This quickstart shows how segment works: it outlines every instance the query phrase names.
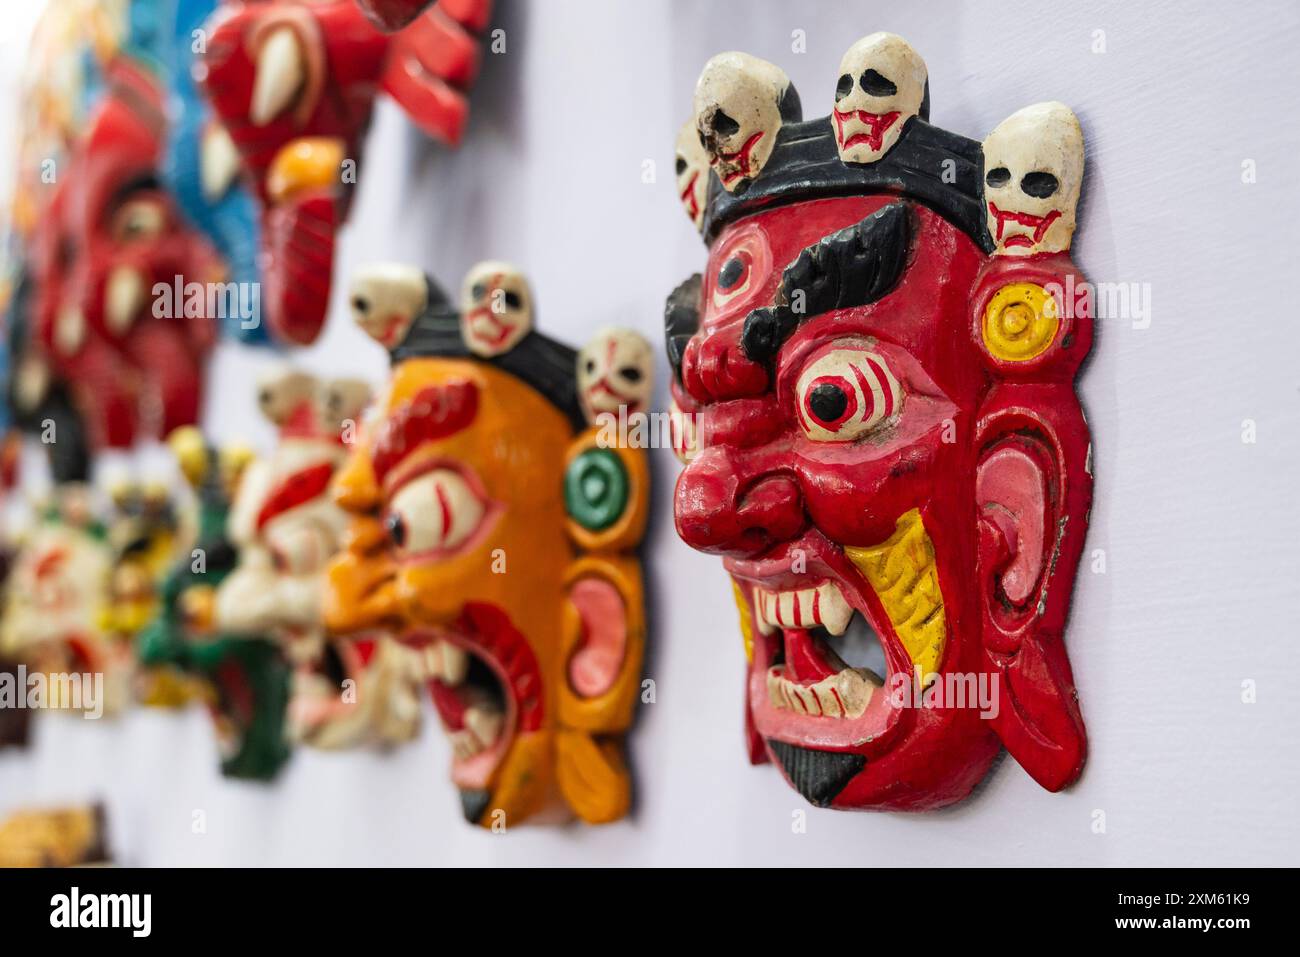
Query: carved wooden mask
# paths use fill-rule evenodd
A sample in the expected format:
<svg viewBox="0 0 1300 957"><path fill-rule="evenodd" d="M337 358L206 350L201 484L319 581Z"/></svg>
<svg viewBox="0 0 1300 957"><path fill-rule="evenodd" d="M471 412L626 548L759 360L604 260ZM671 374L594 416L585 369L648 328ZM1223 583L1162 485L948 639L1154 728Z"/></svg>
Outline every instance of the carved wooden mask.
<svg viewBox="0 0 1300 957"><path fill-rule="evenodd" d="M698 135L707 152L731 151L746 120L727 114L728 105L766 97L741 158L716 155L701 228L710 254L706 271L675 290L665 317L675 405L686 417L677 433L685 467L675 493L675 526L688 545L721 556L733 580L747 657L747 722L751 759L776 761L794 787L817 806L918 811L965 798L1003 745L1042 786L1057 791L1079 776L1086 752L1084 728L1062 637L1091 498L1089 435L1073 382L1093 339L1090 303L1065 294L1082 280L1068 254L1083 167L1082 137L1073 114L1061 104L1041 104L1016 113L982 144L931 125L925 65L901 37L877 33L846 53L831 116L802 122L787 109L797 99L778 68L739 56L709 62L696 95Z"/></svg>
<svg viewBox="0 0 1300 957"><path fill-rule="evenodd" d="M575 352L532 329L534 306L525 277L504 263L476 265L464 285L464 313L416 268L388 265L369 267L354 279L349 296L359 325L390 350L393 374L335 486L336 499L352 514L348 551L333 562L326 599L327 620L337 632L386 628L422 652L430 670L429 690L453 748L452 774L467 820L491 828L510 827L555 803L589 824L615 820L628 810L632 786L621 748L639 689L644 641L642 582L636 551L644 530L648 500L647 465L640 449L603 447L581 408Z"/></svg>

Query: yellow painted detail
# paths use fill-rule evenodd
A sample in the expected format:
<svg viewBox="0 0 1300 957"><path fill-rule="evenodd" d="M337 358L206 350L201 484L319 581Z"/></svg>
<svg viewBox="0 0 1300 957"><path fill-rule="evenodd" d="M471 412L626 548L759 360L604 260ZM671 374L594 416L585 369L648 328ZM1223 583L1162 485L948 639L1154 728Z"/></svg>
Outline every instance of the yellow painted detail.
<svg viewBox="0 0 1300 957"><path fill-rule="evenodd" d="M946 617L943 598L938 582L934 549L918 510L913 509L898 518L894 534L883 543L870 547L845 547L845 553L864 576L878 596L886 614L915 666L926 676L937 670L946 644Z"/></svg>
<svg viewBox="0 0 1300 957"><path fill-rule="evenodd" d="M321 187L332 187L340 184L341 168L344 157L344 147L342 139L327 137L302 137L292 141L280 150L274 158L267 173L266 186L268 194L274 201L281 202L300 192Z"/></svg>
<svg viewBox="0 0 1300 957"><path fill-rule="evenodd" d="M1044 353L1054 341L1060 325L1056 300L1044 287L1033 283L1021 282L1006 285L996 292L986 307L983 324L983 340L990 353L998 359L1015 362L1027 361Z"/></svg>
<svg viewBox="0 0 1300 957"><path fill-rule="evenodd" d="M733 580L732 584L735 603L739 614L743 643L747 661L753 663L753 621L751 607L740 588Z"/></svg>

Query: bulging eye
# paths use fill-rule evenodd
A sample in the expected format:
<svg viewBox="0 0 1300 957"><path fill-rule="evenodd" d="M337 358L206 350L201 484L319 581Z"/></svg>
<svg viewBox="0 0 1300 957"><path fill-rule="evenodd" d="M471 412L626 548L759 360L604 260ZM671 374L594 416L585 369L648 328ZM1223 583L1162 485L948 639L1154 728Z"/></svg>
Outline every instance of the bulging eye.
<svg viewBox="0 0 1300 957"><path fill-rule="evenodd" d="M416 554L439 550L455 549L466 541L483 522L486 512L485 502L470 486L463 475L451 469L442 468L423 473L400 487L392 496L385 521L393 546L401 553Z"/></svg>
<svg viewBox="0 0 1300 957"><path fill-rule="evenodd" d="M166 229L166 209L160 201L151 199L138 199L127 202L114 216L112 229L117 241L128 241L149 238L159 235Z"/></svg>
<svg viewBox="0 0 1300 957"><path fill-rule="evenodd" d="M823 354L808 364L799 377L795 391L796 410L805 435L816 441L848 441L858 438L891 419L901 410L902 390L882 356L867 350L856 348L837 348Z"/></svg>
<svg viewBox="0 0 1300 957"><path fill-rule="evenodd" d="M715 306L721 307L736 298L748 290L750 283L751 261L747 251L739 250L722 263L715 280L713 297Z"/></svg>

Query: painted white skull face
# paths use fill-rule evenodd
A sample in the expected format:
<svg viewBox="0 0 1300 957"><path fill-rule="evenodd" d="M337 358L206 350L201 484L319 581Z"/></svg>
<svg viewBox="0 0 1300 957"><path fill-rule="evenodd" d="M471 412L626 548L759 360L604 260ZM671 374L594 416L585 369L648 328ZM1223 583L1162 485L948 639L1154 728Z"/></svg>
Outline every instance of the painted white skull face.
<svg viewBox="0 0 1300 957"><path fill-rule="evenodd" d="M727 190L733 192L758 176L770 156L783 121L781 105L784 98L793 93L786 73L773 64L740 52L728 52L713 57L705 66L698 80L694 96L695 123L701 144L708 155L710 164Z"/></svg>
<svg viewBox="0 0 1300 957"><path fill-rule="evenodd" d="M688 121L680 130L676 144L675 167L677 189L680 200L697 230L702 229L708 188L709 156L702 146L694 123Z"/></svg>
<svg viewBox="0 0 1300 957"><path fill-rule="evenodd" d="M367 382L355 379L335 379L323 383L319 397L322 434L342 436L345 440L354 435L359 426L363 414L371 398L371 389Z"/></svg>
<svg viewBox="0 0 1300 957"><path fill-rule="evenodd" d="M423 271L415 267L391 262L365 265L354 274L349 291L349 302L354 319L364 332L386 348L391 350L403 341L414 319L427 307L428 287Z"/></svg>
<svg viewBox="0 0 1300 957"><path fill-rule="evenodd" d="M618 416L620 407L626 407L628 414L647 410L652 388L653 351L647 340L635 331L621 328L608 327L598 331L592 340L579 351L577 363L577 384L584 414L589 424L595 424L598 416L608 413Z"/></svg>
<svg viewBox="0 0 1300 957"><path fill-rule="evenodd" d="M281 428L291 423L306 424L313 415L319 385L317 380L309 374L287 367L278 367L259 377L257 399L262 414L274 425Z"/></svg>
<svg viewBox="0 0 1300 957"><path fill-rule="evenodd" d="M1076 224L1076 212L1084 166L1083 136L1078 120L1068 107L1058 102L1037 103L1018 111L998 125L983 142L985 178L984 191L988 229L995 244L995 254L1020 256L1068 251Z"/></svg>
<svg viewBox="0 0 1300 957"><path fill-rule="evenodd" d="M850 47L841 60L832 119L839 155L843 162L870 163L878 161L896 144L906 123L920 112L925 96L927 69L923 60L905 40L895 34L880 32L864 37Z"/></svg>
<svg viewBox="0 0 1300 957"><path fill-rule="evenodd" d="M509 352L533 327L532 297L527 281L517 268L503 262L489 261L480 263L471 268L462 285L461 298L461 324L462 338L471 352L482 357L490 357Z"/></svg>

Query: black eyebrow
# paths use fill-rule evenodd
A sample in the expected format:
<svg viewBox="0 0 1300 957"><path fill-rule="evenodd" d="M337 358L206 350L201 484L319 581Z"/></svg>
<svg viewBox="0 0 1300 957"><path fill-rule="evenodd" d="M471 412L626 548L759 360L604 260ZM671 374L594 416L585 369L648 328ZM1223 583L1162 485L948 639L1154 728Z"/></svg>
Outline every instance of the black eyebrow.
<svg viewBox="0 0 1300 957"><path fill-rule="evenodd" d="M906 265L911 239L911 215L906 203L896 202L883 207L858 223L828 235L803 250L783 272L774 306L757 308L747 315L741 337L742 349L749 360L765 364L774 359L782 344L802 322L829 311L874 303L897 286ZM791 304L798 292L804 293L801 303Z"/></svg>
<svg viewBox="0 0 1300 957"><path fill-rule="evenodd" d="M666 351L677 381L681 383L681 370L685 350L688 342L697 331L700 323L699 306L702 284L702 275L696 272L672 291L666 301L664 321Z"/></svg>

